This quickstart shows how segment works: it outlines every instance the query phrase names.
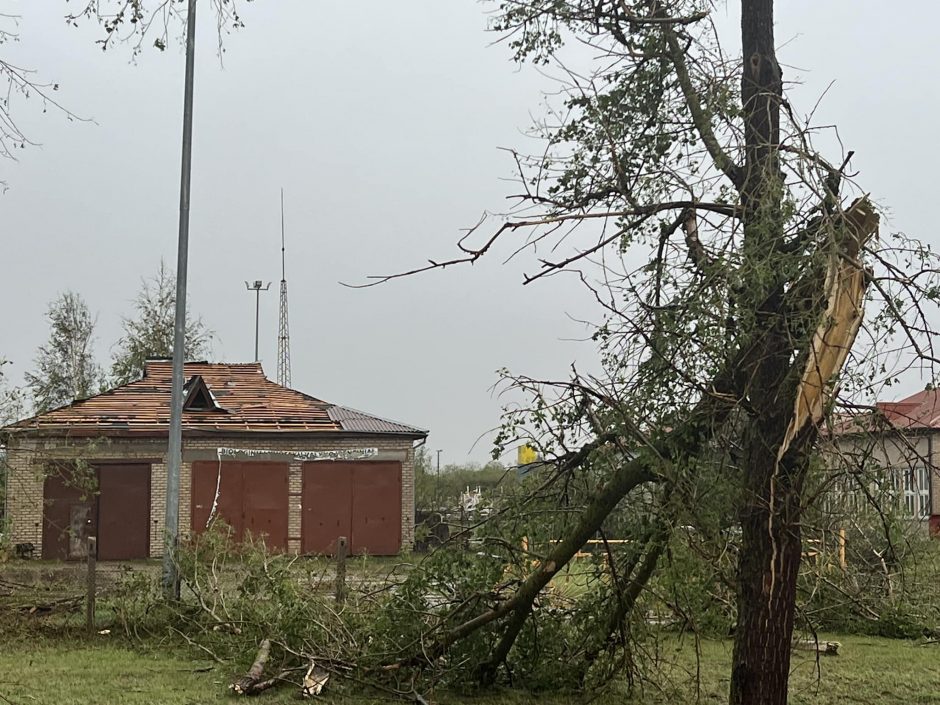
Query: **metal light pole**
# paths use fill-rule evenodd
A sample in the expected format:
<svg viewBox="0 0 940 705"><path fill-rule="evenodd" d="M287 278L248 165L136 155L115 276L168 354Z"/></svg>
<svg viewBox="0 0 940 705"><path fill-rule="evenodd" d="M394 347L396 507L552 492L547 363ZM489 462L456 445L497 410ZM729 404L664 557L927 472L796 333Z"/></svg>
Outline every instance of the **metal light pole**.
<svg viewBox="0 0 940 705"><path fill-rule="evenodd" d="M178 540L180 471L182 461L181 442L184 347L185 342L187 274L192 158L193 94L196 16L196 0L188 0L186 39L186 56L181 169L176 295L170 412L170 423L167 458L166 504L165 511L166 543L163 561L163 588L165 596L171 599L179 599L179 581L175 559Z"/></svg>
<svg viewBox="0 0 940 705"><path fill-rule="evenodd" d="M438 511L440 508L440 504L441 500L440 493L440 458L442 451L441 449L437 449L436 452L437 459L436 468L436 492L435 492L437 500L436 503L438 506Z"/></svg>
<svg viewBox="0 0 940 705"><path fill-rule="evenodd" d="M260 360L259 355L259 327L260 305L260 291L267 291L272 283L268 282L265 286L261 280L255 280L252 284L247 281L245 283L247 290L256 292L256 305L255 328L255 353L254 358L256 363Z"/></svg>

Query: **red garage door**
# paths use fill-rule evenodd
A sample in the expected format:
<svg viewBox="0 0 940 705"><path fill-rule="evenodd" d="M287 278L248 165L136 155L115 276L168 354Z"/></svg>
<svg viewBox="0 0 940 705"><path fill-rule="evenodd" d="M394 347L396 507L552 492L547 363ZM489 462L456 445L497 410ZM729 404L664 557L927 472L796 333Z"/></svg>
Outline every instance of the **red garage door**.
<svg viewBox="0 0 940 705"><path fill-rule="evenodd" d="M401 464L396 462L310 462L303 465L302 514L302 552L307 553L334 553L337 536L347 536L351 553L375 555L396 555L401 549Z"/></svg>
<svg viewBox="0 0 940 705"><path fill-rule="evenodd" d="M98 556L99 560L125 560L146 558L149 554L150 494L150 464L108 464L95 467L87 474L75 475L71 468L59 466L51 470L44 483L43 540L43 559L80 559L87 556L87 536L97 536Z"/></svg>
<svg viewBox="0 0 940 705"><path fill-rule="evenodd" d="M210 514L218 485L218 516L231 526L238 541L248 532L253 536L264 536L266 547L276 550L286 550L288 517L288 463L226 461L220 464L216 461L200 461L193 464L192 481L192 529L196 534L204 531Z"/></svg>
<svg viewBox="0 0 940 705"><path fill-rule="evenodd" d="M44 482L43 507L43 529L42 558L47 559L58 559L62 560L86 558L87 553L87 537L96 535L97 498L92 489L78 486L88 483L80 483L73 475L71 468L58 466L49 470Z"/></svg>
<svg viewBox="0 0 940 705"><path fill-rule="evenodd" d="M149 554L150 492L150 465L137 464L123 465L109 465L98 467L99 496L98 501L98 560L124 560L146 558Z"/></svg>

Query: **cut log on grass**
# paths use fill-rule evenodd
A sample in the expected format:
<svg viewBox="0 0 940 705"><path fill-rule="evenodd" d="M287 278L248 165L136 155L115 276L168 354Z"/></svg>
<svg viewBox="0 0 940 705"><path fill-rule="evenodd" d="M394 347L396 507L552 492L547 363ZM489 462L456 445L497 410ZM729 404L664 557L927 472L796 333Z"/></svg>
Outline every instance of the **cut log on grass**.
<svg viewBox="0 0 940 705"><path fill-rule="evenodd" d="M270 639L264 639L260 645L255 660L246 675L234 682L230 687L236 695L251 695L269 688L274 683L266 684L261 681L265 666L270 654L270 649L271 643Z"/></svg>
<svg viewBox="0 0 940 705"><path fill-rule="evenodd" d="M840 642L832 641L821 642L813 640L802 640L794 642L793 647L796 650L812 651L822 655L829 655L833 656L838 655L838 651L841 646Z"/></svg>
<svg viewBox="0 0 940 705"><path fill-rule="evenodd" d="M301 696L305 698L319 695L329 679L330 673L321 667L316 665L313 659L311 658L309 667L303 679L303 684L301 692Z"/></svg>

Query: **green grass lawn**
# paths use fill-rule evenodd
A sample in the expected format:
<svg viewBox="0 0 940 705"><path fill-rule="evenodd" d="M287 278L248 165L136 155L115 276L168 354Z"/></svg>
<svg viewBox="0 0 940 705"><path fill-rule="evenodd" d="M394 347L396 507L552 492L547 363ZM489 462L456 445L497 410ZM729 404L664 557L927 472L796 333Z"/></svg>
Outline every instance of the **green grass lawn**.
<svg viewBox="0 0 940 705"><path fill-rule="evenodd" d="M103 636L91 642L42 640L37 643L19 637L9 644L0 643L0 702L47 705L200 705L231 700L226 688L233 674L230 668L153 648L131 651ZM813 654L797 652L794 656L790 703L821 705L844 703L903 704L940 703L940 646L885 639L827 636L843 643L841 655L822 658L818 675ZM670 637L662 643L662 683L670 685L663 693L649 688L626 697L622 688L591 701L603 705L616 703L655 704L695 701L695 652L689 641L680 642ZM702 642L700 703L726 702L730 642ZM581 696L532 696L520 693L502 692L483 696L461 697L439 692L428 697L429 701L462 705L508 705L568 703L584 700ZM349 705L387 700L381 693L345 695L335 685L325 690L323 701ZM261 695L252 702L280 705L297 702L296 690L287 687Z"/></svg>
<svg viewBox="0 0 940 705"><path fill-rule="evenodd" d="M791 663L790 704L835 705L839 703L893 704L940 703L940 644L927 645L909 641L877 638L833 635L820 635L819 639L841 641L842 647L838 656L821 656L818 662L813 652L795 651ZM677 696L683 701L693 701L695 696L694 677L696 664L695 649L690 641L674 642L663 649L664 659L672 663L663 667L661 682L675 684L677 692L653 693L648 691L627 701L638 703L658 703L674 702ZM700 703L726 703L730 675L731 641L702 641L701 646Z"/></svg>

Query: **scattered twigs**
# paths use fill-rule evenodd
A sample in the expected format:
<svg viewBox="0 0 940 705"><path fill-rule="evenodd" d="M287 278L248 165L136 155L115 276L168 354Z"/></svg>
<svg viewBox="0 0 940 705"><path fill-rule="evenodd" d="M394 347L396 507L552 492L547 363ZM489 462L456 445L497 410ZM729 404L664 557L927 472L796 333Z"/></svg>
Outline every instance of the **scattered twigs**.
<svg viewBox="0 0 940 705"><path fill-rule="evenodd" d="M201 650L211 657L216 662L224 665L225 661L218 656L210 649L204 645L200 644L194 640L184 632L171 626L172 631L178 634L190 645Z"/></svg>
<svg viewBox="0 0 940 705"><path fill-rule="evenodd" d="M43 616L55 612L73 612L85 603L86 598L84 594L39 599L32 597L8 599L3 602L2 607L31 615Z"/></svg>

